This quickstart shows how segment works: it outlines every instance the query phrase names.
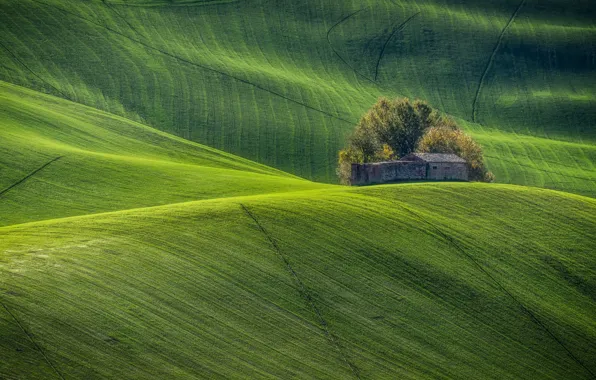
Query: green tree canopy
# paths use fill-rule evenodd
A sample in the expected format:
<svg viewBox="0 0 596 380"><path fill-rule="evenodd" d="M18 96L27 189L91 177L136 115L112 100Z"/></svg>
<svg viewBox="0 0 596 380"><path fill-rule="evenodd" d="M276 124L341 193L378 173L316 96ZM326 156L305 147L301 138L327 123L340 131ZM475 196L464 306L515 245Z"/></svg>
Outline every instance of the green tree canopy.
<svg viewBox="0 0 596 380"><path fill-rule="evenodd" d="M426 129L435 124L438 119L437 115L427 103L419 100L412 102L406 98L400 98L393 100L385 98L380 98L366 113L361 119L349 139L349 146L362 153L363 162L374 162L386 144L399 158L414 151L418 141Z"/></svg>
<svg viewBox="0 0 596 380"><path fill-rule="evenodd" d="M471 137L456 127L449 127L444 126L429 128L419 142L417 151L429 153L452 153L457 155L464 159L469 167L469 180L492 182L494 179L494 175L486 169L484 162L482 150L479 144L474 141Z"/></svg>

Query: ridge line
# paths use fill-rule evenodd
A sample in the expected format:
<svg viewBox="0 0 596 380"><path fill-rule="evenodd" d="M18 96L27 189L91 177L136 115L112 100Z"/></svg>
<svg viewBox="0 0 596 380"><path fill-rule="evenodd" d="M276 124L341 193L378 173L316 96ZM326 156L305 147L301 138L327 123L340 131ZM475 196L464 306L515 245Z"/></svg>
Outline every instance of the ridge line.
<svg viewBox="0 0 596 380"><path fill-rule="evenodd" d="M125 213L144 210L165 208L187 204L195 203L212 202L220 201L227 202L232 202L236 200L251 198L258 198L268 196L282 196L299 193L338 190L338 186L334 187L326 187L307 189L294 190L282 192L268 192L256 194L238 195L226 196L215 198L198 199L147 206L141 206L122 209L94 212L84 214L58 217L31 221L0 226L0 230L20 226L30 225L49 222L58 222L70 219L92 217L111 214Z"/></svg>

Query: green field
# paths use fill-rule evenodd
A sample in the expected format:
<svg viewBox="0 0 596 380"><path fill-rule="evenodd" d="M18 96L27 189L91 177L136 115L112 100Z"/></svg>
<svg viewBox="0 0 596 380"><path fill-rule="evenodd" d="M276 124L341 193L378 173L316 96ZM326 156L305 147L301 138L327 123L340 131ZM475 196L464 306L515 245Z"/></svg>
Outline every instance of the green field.
<svg viewBox="0 0 596 380"><path fill-rule="evenodd" d="M361 378L590 378L594 370L596 329L594 291L596 202L591 199L551 192L498 185L440 185L428 184L345 190L315 190L276 195L227 198L25 224L0 228L0 243L3 302L42 348L51 364L67 378L162 378L167 377L268 378L272 377ZM5 358L0 373L18 378L21 373L48 379L56 374L13 319L5 311L0 322L4 338L0 346Z"/></svg>
<svg viewBox="0 0 596 380"><path fill-rule="evenodd" d="M373 0L356 2L321 0L286 2L275 0L0 0L0 379L326 378L345 379L596 379L596 43L596 6L590 1ZM415 183L353 188L336 185L336 156L359 117L380 96L419 97L452 116L480 143L498 183Z"/></svg>
<svg viewBox="0 0 596 380"><path fill-rule="evenodd" d="M0 118L1 122L0 189L6 189L52 160L59 158L14 189L0 195L0 226L39 220L101 212L160 205L193 200L322 188L331 186L305 181L280 171L201 145L163 133L120 117L4 83L0 83Z"/></svg>
<svg viewBox="0 0 596 380"><path fill-rule="evenodd" d="M228 1L136 1L132 3L120 1L1 0L0 29L3 39L0 54L0 79L47 92L144 123L148 125L313 180L334 183L337 152L360 116L380 95L418 97L465 122L479 124L470 128L479 140L491 140L493 129L502 134L501 145L485 145L490 165L500 182L552 188L592 196L596 194L595 144L596 140L596 45L596 9L590 0L517 1L445 0L406 2L396 0L351 2L315 0L288 3L275 0Z"/></svg>
<svg viewBox="0 0 596 380"><path fill-rule="evenodd" d="M3 83L2 112L2 178L0 243L1 353L0 376L8 378L61 378L267 377L366 378L589 378L594 371L596 328L595 240L596 202L592 198L526 187L477 184L417 184L356 188L317 184L160 132L116 116Z"/></svg>

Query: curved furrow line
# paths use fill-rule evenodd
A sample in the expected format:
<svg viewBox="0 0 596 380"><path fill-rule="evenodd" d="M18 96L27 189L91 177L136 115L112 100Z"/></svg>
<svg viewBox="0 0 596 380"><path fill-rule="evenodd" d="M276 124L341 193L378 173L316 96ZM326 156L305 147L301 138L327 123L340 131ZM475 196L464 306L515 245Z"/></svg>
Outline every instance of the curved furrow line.
<svg viewBox="0 0 596 380"><path fill-rule="evenodd" d="M333 30L338 26L357 14L369 8L371 6L367 6L348 15L343 18L333 25L327 32L326 36L328 44L335 55L357 75L372 83L376 83L373 79L369 78L363 74L359 72L342 57L333 46L330 40L330 35Z"/></svg>
<svg viewBox="0 0 596 380"><path fill-rule="evenodd" d="M491 68L498 50L499 49L505 34L514 21L520 11L525 4L527 0L522 0L516 9L503 29L500 35L488 61L484 71L479 82L478 86L473 103L472 108L472 121L476 123L477 121L477 105L479 97L487 75Z"/></svg>
<svg viewBox="0 0 596 380"><path fill-rule="evenodd" d="M64 92L53 85L39 75L21 60L19 59L17 55L12 52L9 48L0 41L0 45L11 57L13 61L22 66L34 76L44 83L52 88L59 94L66 99L73 101L71 97Z"/></svg>
<svg viewBox="0 0 596 380"><path fill-rule="evenodd" d="M413 19L421 13L419 11L411 16L402 23L396 27L395 27L393 31L388 38L382 48L376 65L374 79L376 81L378 77L379 68L386 49L390 41L396 33L404 29L407 24Z"/></svg>
<svg viewBox="0 0 596 380"><path fill-rule="evenodd" d="M279 257L284 263L287 269L291 274L298 286L301 295L309 305L316 315L323 330L327 338L338 352L356 379L360 379L359 369L354 365L342 348L336 336L330 331L329 324L322 315L321 312L315 303L308 289L295 271L290 263L280 249L277 243L259 221L256 217L244 204L239 204L243 210L265 236L272 246Z"/></svg>
<svg viewBox="0 0 596 380"><path fill-rule="evenodd" d="M106 0L102 0L102 3L110 10L115 14L117 15L117 17L124 21L126 25L138 35L140 35L140 34L132 24L114 8L112 4Z"/></svg>
<svg viewBox="0 0 596 380"><path fill-rule="evenodd" d="M30 0L42 5L56 9L68 15L76 17L126 39L143 46L148 49L155 51L183 63L209 71L232 79L239 82L243 83L291 102L322 114L334 119L352 125L356 123L356 122L348 120L324 110L312 106L294 99L250 81L211 67L185 59L172 53L162 50L140 40L131 37L107 26L67 10L39 0Z"/></svg>

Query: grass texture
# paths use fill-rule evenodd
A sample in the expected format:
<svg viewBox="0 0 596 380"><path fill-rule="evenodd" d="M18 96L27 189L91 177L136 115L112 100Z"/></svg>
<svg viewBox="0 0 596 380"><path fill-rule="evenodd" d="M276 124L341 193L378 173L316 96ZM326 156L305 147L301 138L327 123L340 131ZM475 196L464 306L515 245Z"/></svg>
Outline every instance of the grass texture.
<svg viewBox="0 0 596 380"><path fill-rule="evenodd" d="M7 378L362 378L590 378L594 372L596 264L595 252L596 200L560 192L505 185L429 183L351 188L318 184L83 106L8 84L1 84L2 186L0 204L0 377Z"/></svg>
<svg viewBox="0 0 596 380"><path fill-rule="evenodd" d="M482 142L492 139L494 130L503 137L498 144L484 144L490 165L501 182L552 188L595 196L594 174L595 112L595 8L592 1L524 1L430 0L413 2L374 0L358 2L315 0L288 3L275 0L218 1L141 1L1 0L0 25L3 40L0 49L0 79L44 91L135 120L163 130L310 179L334 183L337 151L360 116L380 95L418 97L474 126L473 133ZM581 151L577 160L568 158L569 152ZM516 156L523 149L528 157Z"/></svg>
<svg viewBox="0 0 596 380"><path fill-rule="evenodd" d="M0 287L5 308L0 321L2 359L0 374L9 378L24 375L43 378L153 378L157 377L252 378L403 378L588 379L594 371L596 320L594 238L596 203L593 199L549 191L500 185L448 184L419 184L347 189L331 189L219 199L0 227Z"/></svg>
<svg viewBox="0 0 596 380"><path fill-rule="evenodd" d="M360 2L251 0L233 1L0 0L0 379L181 378L291 378L590 379L596 376L596 333L596 176L594 7L591 2L431 0L412 2L373 0ZM361 113L381 95L420 97L452 115L483 145L490 168L504 184L420 183L352 188L312 182L303 178L333 183L336 153Z"/></svg>
<svg viewBox="0 0 596 380"><path fill-rule="evenodd" d="M176 137L107 113L4 83L0 83L0 200L0 226L44 219L159 205L192 200L320 188L329 186L306 181L271 168Z"/></svg>

